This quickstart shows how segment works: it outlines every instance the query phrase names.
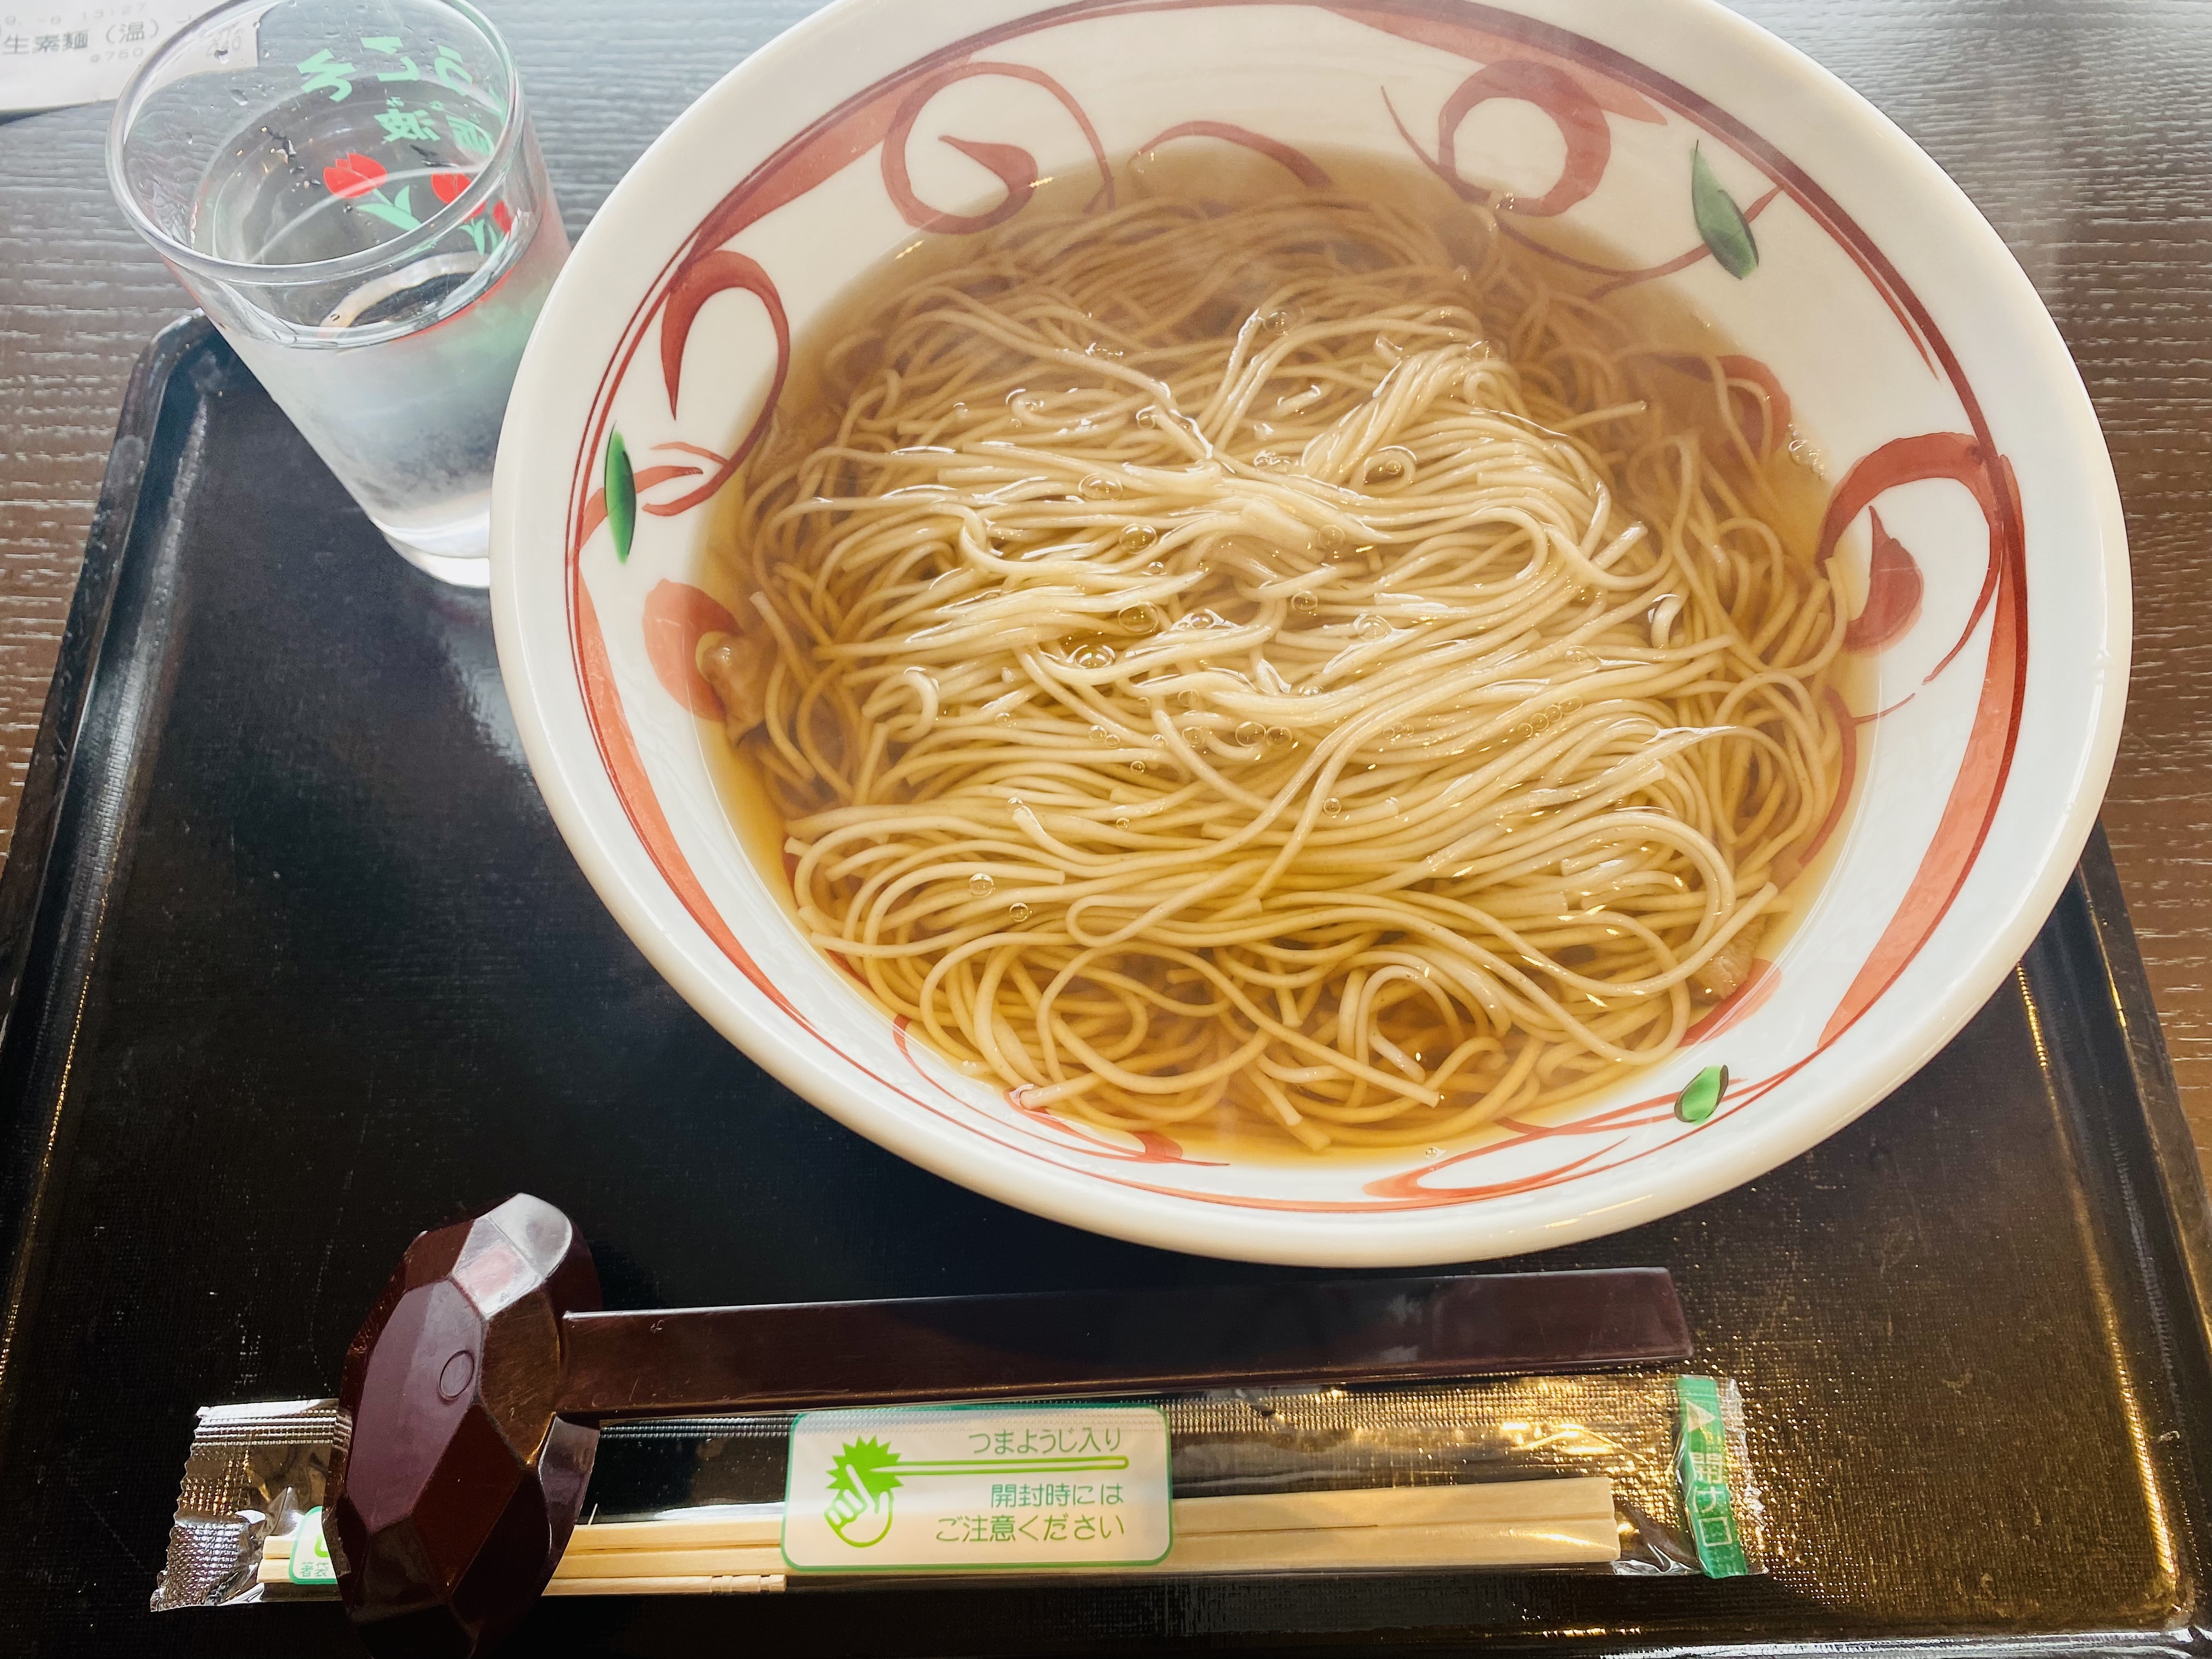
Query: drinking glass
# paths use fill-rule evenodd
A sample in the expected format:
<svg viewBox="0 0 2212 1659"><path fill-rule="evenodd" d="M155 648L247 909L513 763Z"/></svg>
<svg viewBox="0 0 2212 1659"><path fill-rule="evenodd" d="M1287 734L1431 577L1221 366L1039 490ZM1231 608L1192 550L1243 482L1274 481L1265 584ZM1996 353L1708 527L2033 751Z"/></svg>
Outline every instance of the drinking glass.
<svg viewBox="0 0 2212 1659"><path fill-rule="evenodd" d="M504 410L520 355L568 246L511 57L492 26L464 0L237 0L182 31L143 67L116 106L106 152L111 185L124 210L400 555L436 578L477 587L488 582L489 484Z"/></svg>

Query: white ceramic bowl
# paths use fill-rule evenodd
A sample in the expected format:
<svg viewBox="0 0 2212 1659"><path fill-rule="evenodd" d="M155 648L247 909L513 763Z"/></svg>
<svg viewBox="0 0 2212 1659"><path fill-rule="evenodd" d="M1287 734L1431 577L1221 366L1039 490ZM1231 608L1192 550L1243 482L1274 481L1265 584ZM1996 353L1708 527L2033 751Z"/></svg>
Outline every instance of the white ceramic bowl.
<svg viewBox="0 0 2212 1659"><path fill-rule="evenodd" d="M502 671L538 784L588 878L633 939L693 1006L799 1095L915 1163L1008 1203L1099 1231L1188 1251L1298 1264L1418 1264L1499 1255L1621 1229L1698 1201L1770 1170L1856 1118L1928 1059L1994 991L2051 908L2090 829L2119 734L2129 655L2129 582L2118 497L2093 411L2058 335L2004 246L1946 176L1880 114L1818 67L1709 0L841 0L746 61L671 127L619 186L574 250L520 368L495 493L495 605ZM716 475L757 422L787 346L854 276L918 234L958 234L939 216L1004 216L1023 199L945 138L976 143L1018 179L1116 160L1194 122L1207 129L1171 142L1419 153L1504 198L1513 228L1541 242L1598 234L1636 280L1662 280L1713 319L1785 395L1837 486L1836 559L1866 572L1873 506L1899 548L1869 700L1855 720L1856 792L1836 866L1808 920L1684 1053L1558 1121L1506 1123L1446 1158L1207 1164L1161 1138L1103 1135L1022 1110L906 1039L802 939L734 836L709 769L720 733L689 666L691 642L720 609L703 554ZM1693 147L1752 222L1757 267L1733 275L1701 242L1689 189ZM1692 1127L1669 1109L1685 1080L1717 1061L1736 1079L1719 1114ZM622 435L641 507L632 530L605 513L612 434Z"/></svg>

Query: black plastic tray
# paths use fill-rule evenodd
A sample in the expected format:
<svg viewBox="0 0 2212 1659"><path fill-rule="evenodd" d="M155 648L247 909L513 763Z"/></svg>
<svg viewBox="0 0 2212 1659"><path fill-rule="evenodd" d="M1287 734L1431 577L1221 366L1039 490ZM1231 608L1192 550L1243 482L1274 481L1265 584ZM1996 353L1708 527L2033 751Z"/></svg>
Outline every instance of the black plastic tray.
<svg viewBox="0 0 2212 1659"><path fill-rule="evenodd" d="M187 324L155 343L134 380L0 895L8 1015L0 1039L0 1215L14 1252L0 1346L0 1652L310 1656L356 1650L331 1605L147 1613L196 1406L328 1393L351 1329L415 1230L523 1188L565 1207L593 1243L613 1306L1258 1280L1276 1273L1145 1250L1055 1226L949 1186L853 1136L771 1082L689 1011L630 946L582 881L530 784L499 683L485 605L422 580L392 554L220 341ZM2100 839L2018 973L1943 1055L1852 1128L1762 1181L1665 1221L1541 1258L1541 1265L1667 1264L1674 1271L1706 1362L1743 1379L1778 1570L1760 1582L1439 1575L1268 1584L914 1590L547 1604L526 1628L516 1653L935 1655L1542 1645L1569 1652L1825 1645L2204 1652L2212 1372L2203 1324L2212 1229L2112 868Z"/></svg>

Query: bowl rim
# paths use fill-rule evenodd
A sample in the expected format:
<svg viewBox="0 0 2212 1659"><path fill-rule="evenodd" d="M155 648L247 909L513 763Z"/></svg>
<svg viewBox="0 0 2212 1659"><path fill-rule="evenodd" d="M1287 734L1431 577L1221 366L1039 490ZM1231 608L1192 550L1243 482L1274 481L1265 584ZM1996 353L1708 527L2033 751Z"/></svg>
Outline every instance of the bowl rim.
<svg viewBox="0 0 2212 1659"><path fill-rule="evenodd" d="M2013 883L2001 920L1905 1033L1828 1079L1826 1095L1799 1101L1788 1114L1747 1115L1736 1133L1670 1164L1668 1184L1600 1205L1578 1194L1570 1215L1503 1214L1486 1205L1334 1218L1212 1205L1197 1197L1099 1183L1048 1164L1012 1170L973 1136L957 1139L854 1084L849 1071L809 1050L787 1023L757 1018L666 923L604 839L605 807L585 799L591 786L611 789L596 754L578 768L550 727L549 697L567 689L535 681L512 532L520 505L522 433L550 422L552 398L537 394L559 378L558 349L542 326L525 358L495 485L493 605L500 657L523 747L556 823L596 891L656 969L712 1024L803 1098L909 1162L1013 1206L1136 1243L1217 1256L1315 1266L1407 1266L1501 1255L1573 1243L1663 1217L1733 1188L1817 1145L1880 1102L1951 1040L2010 973L2060 895L2087 840L2118 745L2130 644L2131 587L2118 489L2088 395L2053 321L2008 249L1954 180L1879 111L1809 58L1713 0L1647 0L1634 28L1720 30L1762 70L1799 86L1829 114L1850 121L1856 173L1887 179L1942 219L1987 286L1979 303L1996 313L2030 377L2055 394L2035 415L2052 450L2074 458L2083 516L2095 522L2106 607L2102 679L2086 747L2065 757L2075 781L2063 816L2029 852L2041 857L2032 879ZM729 109L847 30L915 14L893 0L836 0L747 58L677 118L630 170L607 204L638 208L654 177L730 116ZM604 210L580 239L545 308L550 319L586 283L611 243L620 259L620 213ZM992 22L1094 9L1048 0L1016 0L956 25L932 27L917 56L967 38ZM1598 0L1490 0L1493 9L1580 34L1573 15L1608 19ZM1958 878L1961 893L1984 868L1979 847ZM1992 825L2012 789L2008 782L1990 805Z"/></svg>

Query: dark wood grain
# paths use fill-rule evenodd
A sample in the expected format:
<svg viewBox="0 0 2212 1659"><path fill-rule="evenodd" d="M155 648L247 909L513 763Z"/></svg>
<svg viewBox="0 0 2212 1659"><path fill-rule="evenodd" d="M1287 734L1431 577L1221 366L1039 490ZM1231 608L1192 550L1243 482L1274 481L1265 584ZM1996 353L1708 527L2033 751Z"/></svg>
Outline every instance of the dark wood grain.
<svg viewBox="0 0 2212 1659"><path fill-rule="evenodd" d="M1735 8L1807 52L1880 106L1954 176L2007 240L2057 319L2103 419L2128 511L2137 609L2132 708L2106 817L2201 1154L2212 1158L2212 9L2194 0L1734 0ZM0 125L0 844L5 842L129 366L143 343L185 301L108 204L100 167L105 108L58 112ZM666 122L732 64L813 7L807 0L483 0L516 50L573 233Z"/></svg>

